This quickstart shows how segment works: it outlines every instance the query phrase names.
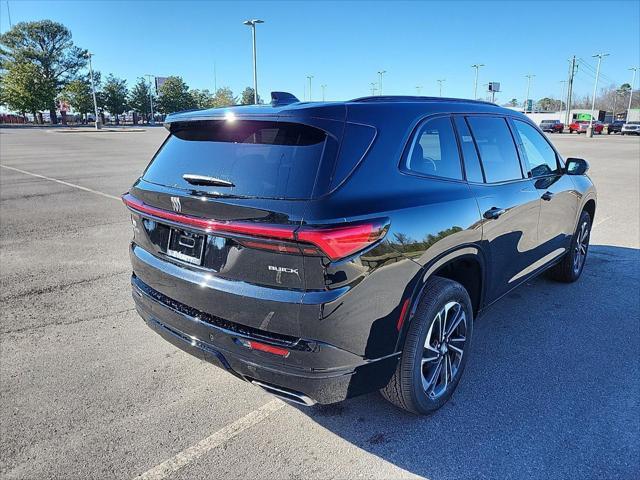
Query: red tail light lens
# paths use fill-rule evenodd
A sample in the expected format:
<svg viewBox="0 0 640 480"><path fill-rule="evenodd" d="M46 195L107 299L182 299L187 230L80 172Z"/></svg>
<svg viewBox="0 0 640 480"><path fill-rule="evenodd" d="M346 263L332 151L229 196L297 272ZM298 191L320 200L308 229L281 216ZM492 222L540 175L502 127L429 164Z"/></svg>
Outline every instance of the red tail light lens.
<svg viewBox="0 0 640 480"><path fill-rule="evenodd" d="M389 223L388 219L382 219L362 223L342 225L333 227L323 227L317 228L304 226L296 231L296 238L300 241L306 242L315 245L332 260L337 260L353 254L371 245L384 237L388 229Z"/></svg>
<svg viewBox="0 0 640 480"><path fill-rule="evenodd" d="M150 206L129 194L124 194L122 199L126 206L135 211L173 222L203 230L245 235L270 239L302 242L299 249L287 242L280 244L269 242L262 242L258 239L242 239L237 241L248 247L275 251L283 253L303 253L309 255L326 255L332 260L340 260L366 248L384 237L389 227L389 219L380 219L362 222L322 227L305 226L299 227L263 224L257 223L231 221L227 222L207 219L169 211Z"/></svg>
<svg viewBox="0 0 640 480"><path fill-rule="evenodd" d="M209 231L216 231L249 235L272 238L290 240L294 240L294 233L295 227L293 227L245 222L226 222L213 220L176 213L150 206L139 200L129 194L122 195L123 202L131 209L151 215L155 217L186 225Z"/></svg>

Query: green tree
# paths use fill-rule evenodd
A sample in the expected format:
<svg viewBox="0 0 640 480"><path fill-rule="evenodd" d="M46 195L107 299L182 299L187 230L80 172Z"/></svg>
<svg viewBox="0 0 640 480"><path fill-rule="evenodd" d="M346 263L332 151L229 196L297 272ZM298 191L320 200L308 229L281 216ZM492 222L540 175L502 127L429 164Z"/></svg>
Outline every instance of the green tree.
<svg viewBox="0 0 640 480"><path fill-rule="evenodd" d="M150 112L151 106L150 101L151 90L148 83L146 82L144 78L139 78L138 81L131 90L128 101L129 107L143 117L149 121L151 110Z"/></svg>
<svg viewBox="0 0 640 480"><path fill-rule="evenodd" d="M543 111L557 111L560 105L560 101L549 97L541 98L537 103L537 109Z"/></svg>
<svg viewBox="0 0 640 480"><path fill-rule="evenodd" d="M183 110L195 108L195 103L193 98L189 91L189 88L180 76L169 76L159 89L158 106L158 110L166 114Z"/></svg>
<svg viewBox="0 0 640 480"><path fill-rule="evenodd" d="M42 123L42 116L40 112L48 107L50 98L54 89L52 84L46 82L43 75L40 67L33 63L19 62L12 62L6 65L5 73L0 77L0 86L2 102L10 108L19 112L24 116L26 112L32 113L34 117L34 121Z"/></svg>
<svg viewBox="0 0 640 480"><path fill-rule="evenodd" d="M232 90L228 87L222 87L217 90L213 98L213 107L225 107L235 105L238 103L236 97L234 97Z"/></svg>
<svg viewBox="0 0 640 480"><path fill-rule="evenodd" d="M254 89L251 87L246 87L242 93L241 96L240 104L243 105L249 105L254 104ZM258 94L258 104L262 103L262 100Z"/></svg>
<svg viewBox="0 0 640 480"><path fill-rule="evenodd" d="M515 107L518 106L518 100L516 98L512 98L507 104L507 106Z"/></svg>
<svg viewBox="0 0 640 480"><path fill-rule="evenodd" d="M88 112L93 112L94 108L92 93L90 84L86 80L78 79L70 82L63 88L59 96L60 99L69 103L74 110L84 116L85 120Z"/></svg>
<svg viewBox="0 0 640 480"><path fill-rule="evenodd" d="M102 90L103 104L107 111L116 116L115 121L117 125L119 122L119 115L125 112L127 105L128 90L126 85L126 81L118 78L110 74L107 78Z"/></svg>
<svg viewBox="0 0 640 480"><path fill-rule="evenodd" d="M213 96L208 89L199 90L194 88L190 93L193 99L195 106L195 108L202 109L210 108L214 107Z"/></svg>
<svg viewBox="0 0 640 480"><path fill-rule="evenodd" d="M35 82L43 88L40 96L45 97L51 116L51 122L57 123L55 98L64 85L75 79L76 75L87 63L86 51L77 47L73 44L71 32L62 24L48 20L16 23L10 30L0 35L0 68L8 70L10 65L18 63L30 63L38 67L37 74L43 78Z"/></svg>

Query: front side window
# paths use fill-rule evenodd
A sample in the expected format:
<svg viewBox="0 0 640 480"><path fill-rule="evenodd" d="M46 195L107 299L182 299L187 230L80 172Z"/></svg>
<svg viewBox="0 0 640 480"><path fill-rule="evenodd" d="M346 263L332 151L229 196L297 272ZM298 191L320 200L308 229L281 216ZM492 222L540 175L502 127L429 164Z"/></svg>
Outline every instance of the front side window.
<svg viewBox="0 0 640 480"><path fill-rule="evenodd" d="M487 184L491 183L522 179L523 177L518 155L511 133L505 119L496 117L484 117L478 116L467 119L479 152Z"/></svg>
<svg viewBox="0 0 640 480"><path fill-rule="evenodd" d="M450 117L440 117L425 122L420 128L415 137L407 158L406 168L416 173L452 179L462 179L462 174L457 144Z"/></svg>
<svg viewBox="0 0 640 480"><path fill-rule="evenodd" d="M554 150L540 133L530 125L522 121L514 120L514 124L521 141L525 157L529 166L532 176L537 177L552 174L558 171L558 167L556 155Z"/></svg>

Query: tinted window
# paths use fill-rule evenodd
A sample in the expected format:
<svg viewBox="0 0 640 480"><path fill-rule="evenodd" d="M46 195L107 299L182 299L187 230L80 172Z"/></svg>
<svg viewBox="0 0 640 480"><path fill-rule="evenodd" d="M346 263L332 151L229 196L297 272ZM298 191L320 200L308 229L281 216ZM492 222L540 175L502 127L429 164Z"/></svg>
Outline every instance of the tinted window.
<svg viewBox="0 0 640 480"><path fill-rule="evenodd" d="M541 176L556 172L558 168L555 152L542 135L534 128L527 123L515 120L514 123L522 144L525 156L530 170L534 177Z"/></svg>
<svg viewBox="0 0 640 480"><path fill-rule="evenodd" d="M513 180L522 178L522 173L515 145L509 129L505 119L493 117L469 117L468 122L479 151L487 183Z"/></svg>
<svg viewBox="0 0 640 480"><path fill-rule="evenodd" d="M241 120L235 121L209 121L187 122L172 125L171 134L143 175L144 180L173 187L234 195L276 198L310 198L327 136L324 132L315 128L295 123ZM232 182L234 187L193 186L181 177L186 173L213 177Z"/></svg>
<svg viewBox="0 0 640 480"><path fill-rule="evenodd" d="M483 182L484 180L480 163L474 142L468 127L464 118L460 117L455 117L454 121L457 129L460 143L462 150L466 175L467 180L473 182Z"/></svg>
<svg viewBox="0 0 640 480"><path fill-rule="evenodd" d="M441 117L425 122L419 130L414 140L407 159L407 168L414 172L446 178L462 179L459 154L453 128L449 117Z"/></svg>

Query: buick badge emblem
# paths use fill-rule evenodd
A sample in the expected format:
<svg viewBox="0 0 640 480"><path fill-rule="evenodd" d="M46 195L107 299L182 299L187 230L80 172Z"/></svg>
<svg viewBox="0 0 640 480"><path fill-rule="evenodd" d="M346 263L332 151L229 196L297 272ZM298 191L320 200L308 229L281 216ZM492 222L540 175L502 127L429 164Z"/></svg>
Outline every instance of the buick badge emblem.
<svg viewBox="0 0 640 480"><path fill-rule="evenodd" d="M181 198L172 196L171 199L172 206L174 211L180 213L181 211L181 204L180 199Z"/></svg>

